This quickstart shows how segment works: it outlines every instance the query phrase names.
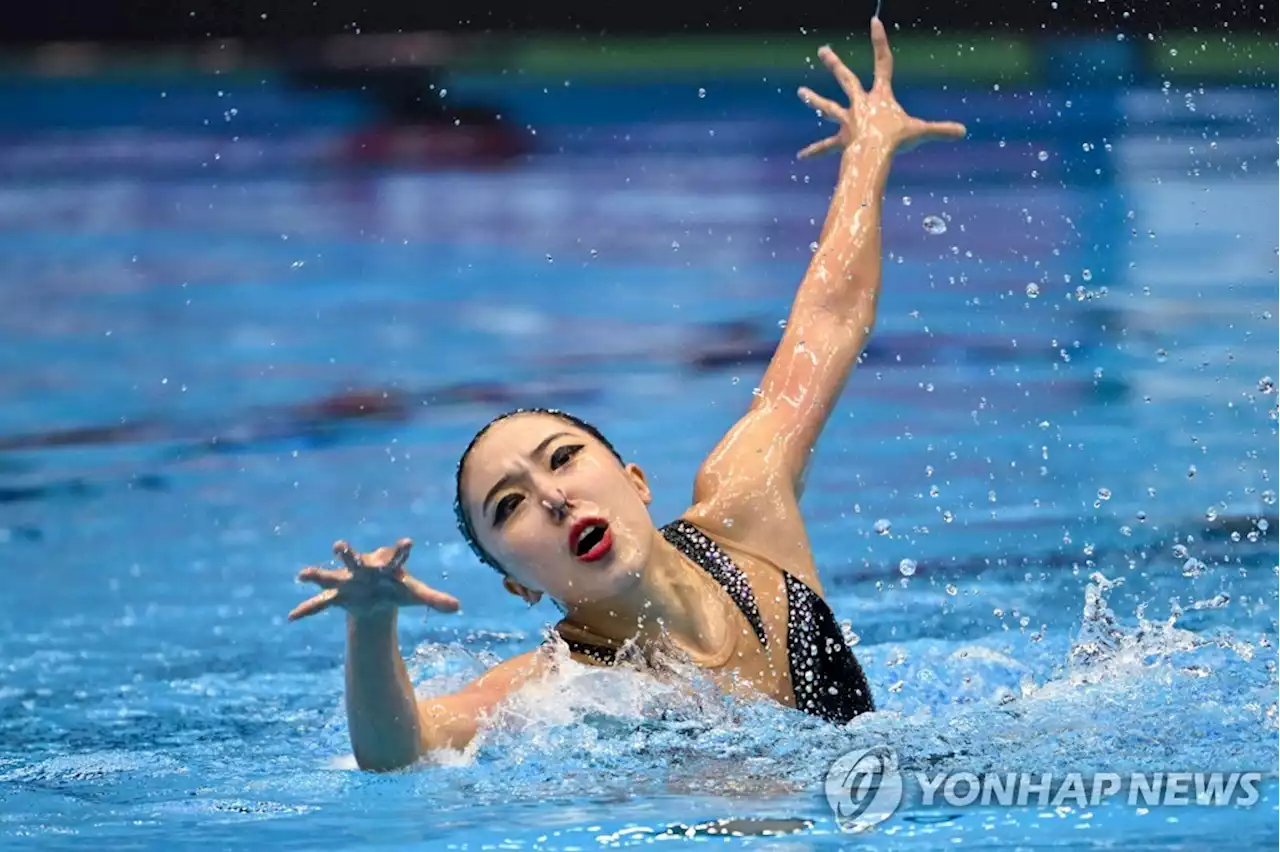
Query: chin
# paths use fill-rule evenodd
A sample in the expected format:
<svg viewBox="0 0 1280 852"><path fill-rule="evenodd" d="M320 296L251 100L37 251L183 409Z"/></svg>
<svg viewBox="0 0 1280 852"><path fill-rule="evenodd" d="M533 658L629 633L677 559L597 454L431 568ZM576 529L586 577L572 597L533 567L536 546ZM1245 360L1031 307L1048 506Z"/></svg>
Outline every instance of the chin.
<svg viewBox="0 0 1280 852"><path fill-rule="evenodd" d="M644 574L644 563L621 559L616 554L601 563L591 564L575 563L572 574L576 581L568 594L561 600L582 604L597 602L622 595L639 585Z"/></svg>

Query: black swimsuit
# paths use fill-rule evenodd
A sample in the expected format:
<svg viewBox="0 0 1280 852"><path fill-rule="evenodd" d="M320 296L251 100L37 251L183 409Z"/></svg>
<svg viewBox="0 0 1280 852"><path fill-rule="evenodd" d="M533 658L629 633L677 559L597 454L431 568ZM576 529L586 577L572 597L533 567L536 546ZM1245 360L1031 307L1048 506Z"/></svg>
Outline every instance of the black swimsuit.
<svg viewBox="0 0 1280 852"><path fill-rule="evenodd" d="M829 606L805 584L784 572L788 609L787 645L791 679L798 709L833 722L844 723L862 713L874 710L874 703L863 671L848 646ZM688 521L678 520L662 528L664 538L705 571L723 587L743 613L762 645L767 648L768 642L758 607L747 576L714 541ZM616 663L616 650L563 637L571 651L607 665Z"/></svg>

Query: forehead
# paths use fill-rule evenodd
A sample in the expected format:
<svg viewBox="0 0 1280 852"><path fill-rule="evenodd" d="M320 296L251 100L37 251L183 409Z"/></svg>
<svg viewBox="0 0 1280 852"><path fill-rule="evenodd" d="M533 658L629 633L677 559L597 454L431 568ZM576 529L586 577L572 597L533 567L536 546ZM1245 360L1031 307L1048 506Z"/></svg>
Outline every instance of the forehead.
<svg viewBox="0 0 1280 852"><path fill-rule="evenodd" d="M474 489L487 488L506 472L513 458L523 457L549 436L556 433L566 433L587 441L593 440L572 424L554 416L541 413L528 413L509 417L494 424L475 444L466 460L463 472L463 488L474 497Z"/></svg>

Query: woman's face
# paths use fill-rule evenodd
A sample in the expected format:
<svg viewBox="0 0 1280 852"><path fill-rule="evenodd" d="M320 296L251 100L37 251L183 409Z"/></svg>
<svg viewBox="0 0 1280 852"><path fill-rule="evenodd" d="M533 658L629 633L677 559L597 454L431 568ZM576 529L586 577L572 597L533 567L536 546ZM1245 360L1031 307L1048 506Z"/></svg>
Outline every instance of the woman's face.
<svg viewBox="0 0 1280 852"><path fill-rule="evenodd" d="M623 466L602 443L566 421L545 413L530 413L509 417L493 425L473 447L462 472L462 500L480 544L505 570L511 580L528 591L545 593L568 606L601 600L621 593L638 582L649 556L655 530L647 508L651 496L641 471L636 465Z"/></svg>

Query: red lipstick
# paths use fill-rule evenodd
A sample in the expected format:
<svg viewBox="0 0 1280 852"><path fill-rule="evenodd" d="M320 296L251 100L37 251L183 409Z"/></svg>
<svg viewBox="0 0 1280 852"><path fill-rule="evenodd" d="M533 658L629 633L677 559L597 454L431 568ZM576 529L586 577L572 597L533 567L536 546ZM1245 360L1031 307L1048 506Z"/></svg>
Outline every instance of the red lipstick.
<svg viewBox="0 0 1280 852"><path fill-rule="evenodd" d="M612 538L608 523L605 519L598 517L586 517L575 522L569 532L568 540L569 548L576 558L585 562L594 562L603 558L612 550Z"/></svg>

